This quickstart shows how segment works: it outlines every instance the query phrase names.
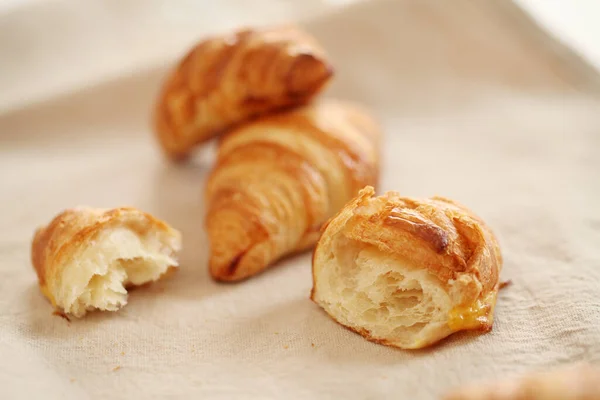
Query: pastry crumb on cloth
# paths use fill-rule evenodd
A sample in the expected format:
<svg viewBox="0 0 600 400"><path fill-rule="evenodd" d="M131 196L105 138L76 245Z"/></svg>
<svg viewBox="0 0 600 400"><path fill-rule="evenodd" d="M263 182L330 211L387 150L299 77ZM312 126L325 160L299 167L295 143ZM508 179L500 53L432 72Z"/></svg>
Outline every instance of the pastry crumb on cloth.
<svg viewBox="0 0 600 400"><path fill-rule="evenodd" d="M162 278L177 268L176 254L181 248L181 234L162 221L135 208L102 209L85 207L79 207L62 211L47 225L38 229L35 233L31 248L32 263L38 276L40 290L56 309L54 313L70 322L69 316L80 317L93 310L116 311L128 303L127 289L147 284Z"/></svg>

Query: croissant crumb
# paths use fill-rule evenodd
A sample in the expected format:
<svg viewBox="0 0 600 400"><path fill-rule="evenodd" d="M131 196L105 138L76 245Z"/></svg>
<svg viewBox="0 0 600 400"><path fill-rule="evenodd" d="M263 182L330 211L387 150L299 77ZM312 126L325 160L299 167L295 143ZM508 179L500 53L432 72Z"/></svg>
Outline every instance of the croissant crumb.
<svg viewBox="0 0 600 400"><path fill-rule="evenodd" d="M335 217L330 220L317 245L313 259L313 284L312 299L339 323L375 342L407 349L423 348L459 330L491 330L498 286L498 274L501 267L501 257L494 237L487 227L468 210L447 200L438 198L423 200L402 198L391 192L383 196L373 197L373 188L367 187Z"/></svg>
<svg viewBox="0 0 600 400"><path fill-rule="evenodd" d="M154 218L135 209L102 210L87 208L80 208L66 211L58 216L46 227L39 230L35 236L32 248L33 263L39 278L41 290L57 309L68 315L80 317L93 310L116 311L127 304L127 288L156 281L178 265L175 254L180 248L180 234Z"/></svg>

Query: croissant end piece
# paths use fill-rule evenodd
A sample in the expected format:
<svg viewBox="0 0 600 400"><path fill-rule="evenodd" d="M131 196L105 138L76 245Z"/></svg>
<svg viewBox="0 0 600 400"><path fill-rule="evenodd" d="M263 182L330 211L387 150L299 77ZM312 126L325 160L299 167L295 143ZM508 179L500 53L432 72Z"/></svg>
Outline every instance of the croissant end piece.
<svg viewBox="0 0 600 400"><path fill-rule="evenodd" d="M178 265L174 255L181 249L180 233L150 215L133 208L120 208L109 210L82 207L67 210L58 215L45 227L39 229L35 234L32 245L32 263L37 273L41 291L60 312L79 317L94 309L116 311L127 303L127 287L141 285L157 280Z"/></svg>
<svg viewBox="0 0 600 400"><path fill-rule="evenodd" d="M524 399L531 400L600 400L600 368L584 363L577 363L542 372L533 372L518 378L490 383L485 383L461 388L444 397L445 400L520 400Z"/></svg>
<svg viewBox="0 0 600 400"><path fill-rule="evenodd" d="M491 330L502 261L496 238L484 222L463 206L444 198L437 197L420 200L400 197L397 193L391 192L375 198L373 187L367 187L326 225L313 254L313 286L311 298L327 312L334 320L374 342L407 349L422 348L460 330Z"/></svg>
<svg viewBox="0 0 600 400"><path fill-rule="evenodd" d="M248 118L286 107L306 103L318 93L331 78L333 71L322 50L312 37L292 26L281 26L268 29L239 31L234 34L206 39L191 50L166 80L155 111L154 120L155 130L166 154L175 160L187 158L194 146L215 136Z"/></svg>
<svg viewBox="0 0 600 400"><path fill-rule="evenodd" d="M205 222L211 246L210 271L214 279L231 281L244 279L261 271L283 256L312 247L319 235L320 227L363 187L377 183L379 158L378 152L379 128L364 110L350 104L331 100L261 118L237 128L221 139L217 163L208 181L206 191L207 213Z"/></svg>

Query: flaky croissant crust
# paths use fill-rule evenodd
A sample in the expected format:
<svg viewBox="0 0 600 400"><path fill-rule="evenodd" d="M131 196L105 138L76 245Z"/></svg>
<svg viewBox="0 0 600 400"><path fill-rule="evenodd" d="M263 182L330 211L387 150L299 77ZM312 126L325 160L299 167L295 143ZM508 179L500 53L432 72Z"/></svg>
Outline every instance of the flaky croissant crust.
<svg viewBox="0 0 600 400"><path fill-rule="evenodd" d="M467 208L450 199L439 197L420 199L402 197L393 191L379 197L374 197L374 188L367 187L323 227L323 233L316 246L313 258L313 288L310 297L319 304L320 269L330 253L336 251L333 241L338 235L365 246L371 246L415 269L425 269L441 282L446 284L446 290L451 296L453 309L448 321L449 332L467 329L490 330L493 323L493 312L502 264L502 257L498 243L493 233L484 221ZM368 329L351 328L369 339L383 344L396 345L385 338L373 337ZM414 346L419 348L429 343L422 343Z"/></svg>
<svg viewBox="0 0 600 400"><path fill-rule="evenodd" d="M502 258L499 246L494 234L484 221L467 208L450 199L436 196L429 199L417 199L401 196L395 192L389 192L375 200L384 206L375 214L370 214L362 208L375 194L373 187L367 187L360 191L359 196L351 202L323 227L323 236L321 240L326 243L328 232L343 231L345 236L362 242L369 243L388 253L397 255L415 266L425 266L428 270L442 281L457 280L463 274L468 273L481 284L481 290L475 290L463 294L464 303L475 300L479 294L488 292L497 286L502 263Z"/></svg>
<svg viewBox="0 0 600 400"><path fill-rule="evenodd" d="M159 140L167 155L174 159L185 159L194 146L211 138L248 118L286 107L306 103L321 90L333 74L333 70L323 51L313 38L295 26L287 25L261 29L244 29L228 35L212 37L202 41L189 52L167 78L159 97L154 115L154 127Z"/></svg>
<svg viewBox="0 0 600 400"><path fill-rule="evenodd" d="M321 225L366 185L376 185L378 177L380 129L366 110L354 104L335 100L325 100L311 105L259 118L230 132L220 139L217 162L207 183L205 195L207 206L206 225L211 246L210 269L213 278L221 280L239 280L256 274L284 255L312 247L317 239Z"/></svg>

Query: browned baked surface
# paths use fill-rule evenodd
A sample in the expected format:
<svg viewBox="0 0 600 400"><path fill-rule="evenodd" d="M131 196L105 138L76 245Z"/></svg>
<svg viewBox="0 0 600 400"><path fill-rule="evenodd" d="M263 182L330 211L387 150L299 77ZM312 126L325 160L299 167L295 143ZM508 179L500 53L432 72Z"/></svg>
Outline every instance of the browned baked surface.
<svg viewBox="0 0 600 400"><path fill-rule="evenodd" d="M600 400L600 368L588 364L582 363L551 369L547 371L531 373L511 379L507 379L495 382L477 384L460 388L445 396L443 400Z"/></svg>
<svg viewBox="0 0 600 400"><path fill-rule="evenodd" d="M373 341L405 348L417 348L426 346L456 331L470 329L491 330L502 261L500 250L495 236L486 224L469 209L451 200L440 197L417 199L402 197L393 191L375 198L373 188L369 187L361 191L359 196L345 206L325 227L314 252L313 263L313 288L311 297L339 322ZM425 271L427 280L440 287L448 296L445 305L449 311L439 322L439 329L432 329L431 334L409 343L395 341L395 337L385 337L372 333L369 324L356 318L356 324L342 320L334 307L344 298L335 298L329 282L340 282L344 279L355 279L361 272L355 261L362 250L371 252L370 265L381 265L382 270L374 273L373 277L394 274L403 274L395 284L399 284L407 275ZM387 300L372 306L385 307L393 300L393 292ZM395 267L383 268L390 259ZM319 281L327 275L327 282ZM345 274L355 274L348 278ZM420 323L430 322L423 319Z"/></svg>
<svg viewBox="0 0 600 400"><path fill-rule="evenodd" d="M218 159L206 186L207 215L206 226L211 245L210 270L213 277L220 280L239 280L258 273L284 255L312 247L318 236L321 225L336 212L365 185L377 184L379 160L378 145L380 134L378 126L364 109L350 103L328 100L300 108L264 117L239 127L223 137L219 145Z"/></svg>
<svg viewBox="0 0 600 400"><path fill-rule="evenodd" d="M97 232L109 226L123 223L141 235L145 234L149 229L157 227L163 230L171 229L163 222L148 214L132 208L101 209L80 207L66 210L57 215L48 225L40 228L35 232L32 244L32 263L38 276L40 285L44 285L47 279L52 279L57 272L56 267L64 262L64 258L69 256L73 249L87 244Z"/></svg>
<svg viewBox="0 0 600 400"><path fill-rule="evenodd" d="M164 151L173 159L182 159L188 156L194 146L209 139L231 127L252 117L286 107L306 103L320 91L333 74L333 70L323 51L312 37L296 27L290 25L261 29L248 29L221 36L212 37L202 41L187 54L166 79L154 112L154 128Z"/></svg>
<svg viewBox="0 0 600 400"><path fill-rule="evenodd" d="M484 221L467 208L452 200L441 197L418 199L400 196L390 191L384 201L384 205L374 214L355 214L344 226L345 236L366 243L370 243L384 251L396 255L411 264L425 267L442 281L446 281L457 278L457 274L467 272L474 275L482 285L485 293L496 287L502 262L500 250L495 237ZM364 200L375 193L368 189L362 192L362 199L347 208L359 208ZM335 219L330 223L335 224Z"/></svg>

